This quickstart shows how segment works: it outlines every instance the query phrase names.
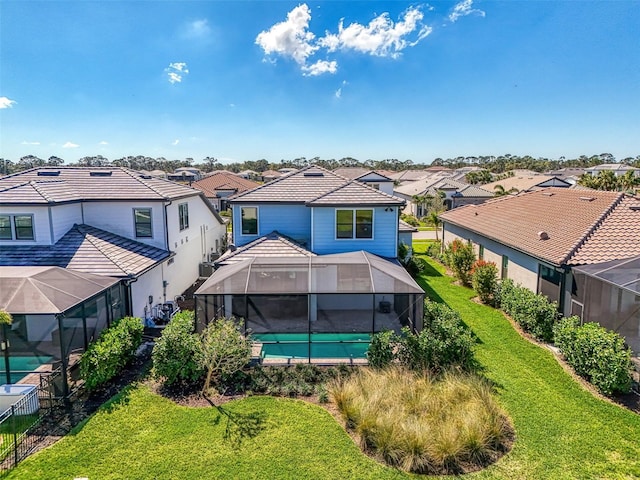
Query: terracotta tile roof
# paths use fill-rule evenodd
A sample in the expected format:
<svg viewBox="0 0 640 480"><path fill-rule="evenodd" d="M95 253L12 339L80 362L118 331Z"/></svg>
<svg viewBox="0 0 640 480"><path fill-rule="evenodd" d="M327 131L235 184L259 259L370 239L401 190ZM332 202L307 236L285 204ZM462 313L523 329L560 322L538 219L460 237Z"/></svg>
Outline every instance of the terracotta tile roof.
<svg viewBox="0 0 640 480"><path fill-rule="evenodd" d="M282 173L274 170L266 170L261 173L261 176L264 178L275 178L279 177L283 175Z"/></svg>
<svg viewBox="0 0 640 480"><path fill-rule="evenodd" d="M394 205L400 206L405 204L404 200L385 193L368 186L358 181L353 180L330 191L313 200L307 202L307 205L314 206L332 206L351 205L355 206Z"/></svg>
<svg viewBox="0 0 640 480"><path fill-rule="evenodd" d="M480 205L468 205L444 213L440 216L443 221L478 233L486 237L556 265L561 265L567 263L591 235L621 203L626 195L616 192L585 192L561 188L547 188L514 196L507 196L488 201ZM545 232L549 239L541 239L539 232Z"/></svg>
<svg viewBox="0 0 640 480"><path fill-rule="evenodd" d="M219 172L192 183L192 187L201 191L204 192L207 197L217 197L216 190L235 190L238 194L252 189L260 185L259 184L250 180L241 177L232 173L223 172Z"/></svg>
<svg viewBox="0 0 640 480"><path fill-rule="evenodd" d="M591 264L632 257L640 254L640 199L626 195L621 201L604 220L600 226L591 234L568 262L573 265Z"/></svg>
<svg viewBox="0 0 640 480"><path fill-rule="evenodd" d="M0 246L0 266L56 266L73 269L80 272L119 277L126 277L139 274L158 263L170 257L170 252L87 225L74 225L56 244L49 246L36 245L28 246L12 246L4 245Z"/></svg>
<svg viewBox="0 0 640 480"><path fill-rule="evenodd" d="M349 180L323 168L313 165L283 176L249 191L230 198L230 203L293 203L315 205L358 205L362 204L371 205L390 205L403 204L403 201L367 186L359 182Z"/></svg>
<svg viewBox="0 0 640 480"><path fill-rule="evenodd" d="M82 167L58 167L54 168L36 168L6 176L0 178L0 204L21 204L56 203L81 200L166 200L182 198L200 194L197 190L177 183L143 174L123 167L102 167L98 168Z"/></svg>
<svg viewBox="0 0 640 480"><path fill-rule="evenodd" d="M306 257L315 256L315 254L296 242L292 239L275 231L265 236L263 236L233 251L228 250L223 256L218 259L215 263L219 265L227 265L251 258L260 257Z"/></svg>

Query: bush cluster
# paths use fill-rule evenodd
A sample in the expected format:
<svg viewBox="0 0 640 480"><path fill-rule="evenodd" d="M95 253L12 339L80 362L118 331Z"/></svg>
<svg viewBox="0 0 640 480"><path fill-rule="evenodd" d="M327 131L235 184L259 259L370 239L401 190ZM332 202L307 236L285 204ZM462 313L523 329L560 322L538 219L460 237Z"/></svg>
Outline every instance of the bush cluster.
<svg viewBox="0 0 640 480"><path fill-rule="evenodd" d="M493 262L488 262L484 260L477 260L473 265L471 271L471 280L473 289L478 295L481 301L486 304L493 304L498 284L498 270L496 264Z"/></svg>
<svg viewBox="0 0 640 480"><path fill-rule="evenodd" d="M433 241L435 242L430 242L427 247L426 250L425 254L430 257L434 258L442 262L443 260L443 256L441 250L441 242L439 241Z"/></svg>
<svg viewBox="0 0 640 480"><path fill-rule="evenodd" d="M162 335L157 340L152 353L153 373L154 377L163 379L164 384L168 386L179 384L190 384L204 377L204 369L202 365L202 347L198 333L194 333L194 311L181 311L173 317L163 331Z"/></svg>
<svg viewBox="0 0 640 480"><path fill-rule="evenodd" d="M604 394L609 395L616 392L629 393L632 384L631 369L631 350L625 346L624 340L620 335L601 326L596 323L586 323L581 326L579 317L571 317L564 319L555 326L554 331L556 344L576 373L586 379Z"/></svg>
<svg viewBox="0 0 640 480"><path fill-rule="evenodd" d="M382 368L396 363L415 371L438 373L453 367L469 370L475 365L474 354L474 339L470 331L462 321L458 313L445 305L426 300L424 308L424 329L418 333L412 333L406 326L399 335L389 331L377 333L373 336L367 355L370 366Z"/></svg>
<svg viewBox="0 0 640 480"><path fill-rule="evenodd" d="M144 327L141 319L134 317L124 317L103 331L98 339L90 345L80 359L80 368L81 376L85 383L85 387L89 390L95 389L118 375L122 370L132 359L137 349L141 343Z"/></svg>
<svg viewBox="0 0 640 480"><path fill-rule="evenodd" d="M546 296L540 294L536 294L524 287L517 285L510 279L505 279L500 284L498 297L499 299L500 308L513 318L524 330L530 333L538 339L550 343L553 339L553 328L555 324L560 318L556 302L549 302Z"/></svg>
<svg viewBox="0 0 640 480"><path fill-rule="evenodd" d="M465 286L469 286L471 279L471 269L476 259L473 247L470 242L464 242L460 239L456 239L446 245L444 253L444 258L447 264L452 270L457 279Z"/></svg>
<svg viewBox="0 0 640 480"><path fill-rule="evenodd" d="M416 227L420 226L420 222L419 221L415 216L406 214L401 214L401 220L412 226Z"/></svg>
<svg viewBox="0 0 640 480"><path fill-rule="evenodd" d="M327 395L325 387L326 382L339 377L345 378L353 374L354 368L344 364L333 367L324 367L308 364L297 364L293 366L282 367L278 366L256 366L243 373L244 383L236 386L236 390L279 396L291 397L317 395L321 399Z"/></svg>

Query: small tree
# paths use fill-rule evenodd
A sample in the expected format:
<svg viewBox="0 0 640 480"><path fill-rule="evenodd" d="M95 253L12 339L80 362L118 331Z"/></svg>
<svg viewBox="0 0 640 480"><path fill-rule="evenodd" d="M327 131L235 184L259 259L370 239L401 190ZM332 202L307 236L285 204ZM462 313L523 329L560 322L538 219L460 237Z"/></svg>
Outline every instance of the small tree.
<svg viewBox="0 0 640 480"><path fill-rule="evenodd" d="M219 318L212 322L206 327L201 336L202 348L202 365L206 374L202 393L207 394L211 389L213 384L217 386L224 377L232 375L240 370L249 362L251 355L251 341L249 337L242 334L238 328L243 324L232 317L228 318Z"/></svg>
<svg viewBox="0 0 640 480"><path fill-rule="evenodd" d="M13 320L12 315L4 310L0 308L0 325L11 325Z"/></svg>
<svg viewBox="0 0 640 480"><path fill-rule="evenodd" d="M473 265L471 272L471 277L473 289L474 289L483 303L488 304L492 303L497 289L498 281L497 282L498 270L495 263L482 260L477 260Z"/></svg>

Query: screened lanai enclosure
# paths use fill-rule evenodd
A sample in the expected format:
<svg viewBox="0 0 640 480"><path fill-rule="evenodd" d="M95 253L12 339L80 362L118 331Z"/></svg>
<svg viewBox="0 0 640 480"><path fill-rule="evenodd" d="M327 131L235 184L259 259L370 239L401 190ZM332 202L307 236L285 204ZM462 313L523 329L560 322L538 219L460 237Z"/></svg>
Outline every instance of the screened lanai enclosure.
<svg viewBox="0 0 640 480"><path fill-rule="evenodd" d="M76 379L79 372L77 363L81 354L98 335L114 321L125 315L125 305L123 288L119 279L73 271L57 267L0 267L0 308L11 314L13 319L11 325L0 325L0 337L2 348L2 357L0 361L0 383L20 383L39 384L40 377L56 373L60 378L55 384L56 396L67 396L70 384Z"/></svg>
<svg viewBox="0 0 640 480"><path fill-rule="evenodd" d="M580 316L583 322L596 322L608 329L615 331L624 337L635 356L640 356L640 257L577 267L573 268L574 284L572 295L571 313Z"/></svg>
<svg viewBox="0 0 640 480"><path fill-rule="evenodd" d="M267 363L302 361L329 363L364 360L371 336L375 332L387 330L398 331L404 326L418 332L422 327L424 292L401 265L362 251L349 253L308 257L254 257L220 268L195 292L198 330L202 330L213 319L221 317L233 317L244 320L243 329L250 333L258 349L261 360Z"/></svg>

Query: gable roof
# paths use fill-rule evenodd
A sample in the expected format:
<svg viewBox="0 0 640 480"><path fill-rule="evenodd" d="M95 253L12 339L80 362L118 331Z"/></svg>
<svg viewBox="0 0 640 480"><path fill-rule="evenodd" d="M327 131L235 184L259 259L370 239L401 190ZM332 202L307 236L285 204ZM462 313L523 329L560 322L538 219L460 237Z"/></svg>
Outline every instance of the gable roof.
<svg viewBox="0 0 640 480"><path fill-rule="evenodd" d="M452 195L457 198L490 198L494 197L494 193L487 190L479 186L475 185L467 185L459 190Z"/></svg>
<svg viewBox="0 0 640 480"><path fill-rule="evenodd" d="M36 168L0 177L0 204L43 204L58 203L82 200L99 200L103 201L120 200L172 200L197 195L199 191L181 184L144 174L122 167L51 167L47 168Z"/></svg>
<svg viewBox="0 0 640 480"><path fill-rule="evenodd" d="M221 265L227 265L251 258L258 257L308 257L316 255L302 246L290 238L275 231L267 235L261 237L233 251L229 250L214 263Z"/></svg>
<svg viewBox="0 0 640 480"><path fill-rule="evenodd" d="M394 188L394 192L410 197L415 195L436 194L438 190L459 190L469 185L464 182L454 180L450 178L431 177L427 177L422 179Z"/></svg>
<svg viewBox="0 0 640 480"><path fill-rule="evenodd" d="M12 314L59 314L102 292L120 281L119 279L73 271L58 267L24 267L0 266L0 308Z"/></svg>
<svg viewBox="0 0 640 480"><path fill-rule="evenodd" d="M399 220L398 231L401 233L411 233L416 232L419 230L417 228L400 219Z"/></svg>
<svg viewBox="0 0 640 480"><path fill-rule="evenodd" d="M373 170L361 167L344 167L332 170L336 174L342 176L348 179L359 179L370 174L373 174L380 177L381 181L394 181L389 176L377 170Z"/></svg>
<svg viewBox="0 0 640 480"><path fill-rule="evenodd" d="M317 206L342 205L402 205L403 201L358 182L349 180L321 167L311 165L295 172L283 176L249 191L230 198L230 203L293 203Z"/></svg>
<svg viewBox="0 0 640 480"><path fill-rule="evenodd" d="M467 205L441 214L440 218L445 222L467 229L532 256L549 262L555 265L589 263L640 254L640 210L630 209L635 205L640 205L640 200L622 193L601 191L586 192L562 188L551 187L514 196L500 197L480 205ZM540 239L540 232L545 232L549 239Z"/></svg>
<svg viewBox="0 0 640 480"><path fill-rule="evenodd" d="M0 266L55 266L73 269L80 272L117 277L127 277L136 276L168 258L172 255L170 252L87 225L74 225L56 244L48 246L38 245L0 245Z"/></svg>
<svg viewBox="0 0 640 480"><path fill-rule="evenodd" d="M250 180L241 177L232 173L226 172L219 172L192 183L192 187L201 191L204 192L207 197L216 197L216 190L234 190L239 193L244 192L259 186L259 184Z"/></svg>
<svg viewBox="0 0 640 480"><path fill-rule="evenodd" d="M507 191L513 188L517 189L519 192L523 192L546 187L569 187L570 184L556 176L536 174L522 175L517 175L482 185L483 189L493 192L496 186L500 185Z"/></svg>

